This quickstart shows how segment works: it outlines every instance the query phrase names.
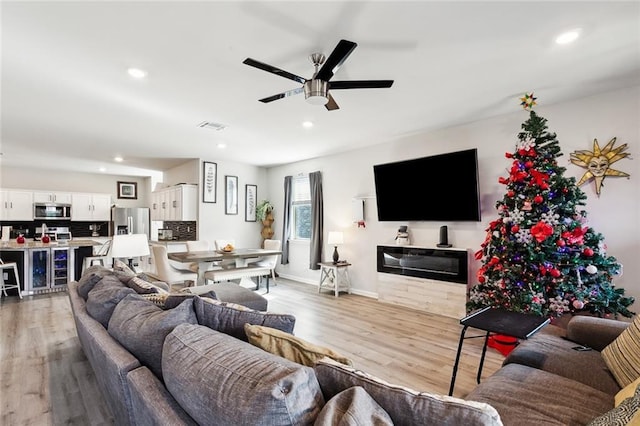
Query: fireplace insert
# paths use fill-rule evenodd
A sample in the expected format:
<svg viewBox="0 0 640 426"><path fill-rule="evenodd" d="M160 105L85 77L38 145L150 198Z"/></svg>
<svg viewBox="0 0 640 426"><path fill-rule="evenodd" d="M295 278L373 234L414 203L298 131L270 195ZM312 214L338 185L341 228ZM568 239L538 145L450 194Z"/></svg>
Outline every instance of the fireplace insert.
<svg viewBox="0 0 640 426"><path fill-rule="evenodd" d="M408 246L377 246L377 272L388 273L457 283L468 284L468 254L466 250L424 248Z"/></svg>

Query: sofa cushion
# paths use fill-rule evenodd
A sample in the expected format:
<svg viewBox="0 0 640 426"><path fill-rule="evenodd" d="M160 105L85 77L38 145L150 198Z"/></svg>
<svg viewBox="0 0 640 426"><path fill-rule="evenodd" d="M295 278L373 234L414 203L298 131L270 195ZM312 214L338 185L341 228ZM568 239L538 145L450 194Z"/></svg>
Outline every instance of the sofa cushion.
<svg viewBox="0 0 640 426"><path fill-rule="evenodd" d="M640 316L636 315L632 323L610 344L602 350L602 355L606 364L622 389L640 376Z"/></svg>
<svg viewBox="0 0 640 426"><path fill-rule="evenodd" d="M93 265L86 269L83 273L81 277L78 281L78 294L86 301L89 293L100 280L106 276L113 275L113 271L104 267L100 265Z"/></svg>
<svg viewBox="0 0 640 426"><path fill-rule="evenodd" d="M86 306L87 311L89 315L102 324L106 329L112 314L118 303L127 296L132 294L139 297L134 290L123 285L109 285L108 279L113 277L107 276L100 281L88 295Z"/></svg>
<svg viewBox="0 0 640 426"><path fill-rule="evenodd" d="M428 424L441 425L463 425L467 426L478 425L486 426L490 425L501 426L502 422L498 413L495 409L486 403L471 401L466 401L458 398L416 391L402 386L390 384L374 376L326 358L317 363L314 369L325 399L329 400L339 393L353 386L361 386L388 414L396 425L413 425L424 424L428 418Z"/></svg>
<svg viewBox="0 0 640 426"><path fill-rule="evenodd" d="M167 294L169 293L166 288L168 286L164 283L160 282L152 282L147 280L141 276L133 276L126 282L127 286L135 290L139 294L150 294L154 293Z"/></svg>
<svg viewBox="0 0 640 426"><path fill-rule="evenodd" d="M633 382L618 392L615 396L615 406L619 405L626 399L634 396L635 393L638 386L640 386L640 377Z"/></svg>
<svg viewBox="0 0 640 426"><path fill-rule="evenodd" d="M136 276L136 272L130 268L127 264L119 259L114 259L113 264L113 270L114 274L125 284L133 277Z"/></svg>
<svg viewBox="0 0 640 426"><path fill-rule="evenodd" d="M577 381L614 396L619 391L620 387L608 368L600 352L594 350L586 351L580 351L574 350L579 344L559 336L551 332L546 332L546 328L529 339L521 342L504 360L503 365L514 363L524 365L542 370Z"/></svg>
<svg viewBox="0 0 640 426"><path fill-rule="evenodd" d="M162 368L161 364L162 348L165 337L178 325L184 323L196 324L196 319L192 301L188 299L172 310L164 310L137 295L134 297L130 296L123 299L115 309L109 323L108 332L123 346L139 359L142 364L147 366L162 381Z"/></svg>
<svg viewBox="0 0 640 426"><path fill-rule="evenodd" d="M326 347L310 343L289 333L272 328L257 325L245 324L244 328L248 339L249 343L275 355L283 357L291 361L307 366L312 367L321 359L328 357L336 361L346 365L354 365L351 360Z"/></svg>
<svg viewBox="0 0 640 426"><path fill-rule="evenodd" d="M216 296L215 298L221 301L239 304L258 311L267 311L268 302L267 299L253 291L233 283L222 282L224 283L219 283L193 287L189 287L185 290L198 295L202 295L211 291L215 292Z"/></svg>
<svg viewBox="0 0 640 426"><path fill-rule="evenodd" d="M183 324L176 327L167 337L163 348L162 365L165 384L170 393L188 414L199 424L212 424L229 425L234 424L303 425L312 424L324 405L324 400L317 381L312 369L270 354L232 337L203 326Z"/></svg>
<svg viewBox="0 0 640 426"><path fill-rule="evenodd" d="M588 426L601 426L624 425L629 425L633 426L631 423L635 416L640 410L640 386L637 386L635 392L631 397L627 398L614 408L591 421Z"/></svg>
<svg viewBox="0 0 640 426"><path fill-rule="evenodd" d="M294 315L256 311L243 306L219 301L214 299L196 296L194 300L194 307L199 324L235 337L246 342L247 338L244 328L245 324L263 325L292 333L295 325L295 319Z"/></svg>
<svg viewBox="0 0 640 426"><path fill-rule="evenodd" d="M384 409L361 387L356 386L347 389L339 393L326 403L315 421L314 426L359 426L364 425L387 426L385 425L393 426L393 422Z"/></svg>
<svg viewBox="0 0 640 426"><path fill-rule="evenodd" d="M560 426L585 424L613 407L613 396L576 381L538 369L518 364L508 364L486 379L466 396L467 400L488 403L496 409L505 425L531 426L548 425Z"/></svg>

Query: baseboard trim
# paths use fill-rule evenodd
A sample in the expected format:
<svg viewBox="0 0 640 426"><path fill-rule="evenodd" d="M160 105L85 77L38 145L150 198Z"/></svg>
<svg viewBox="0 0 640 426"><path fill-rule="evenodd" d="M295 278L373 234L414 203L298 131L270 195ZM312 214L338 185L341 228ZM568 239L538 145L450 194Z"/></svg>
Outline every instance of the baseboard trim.
<svg viewBox="0 0 640 426"><path fill-rule="evenodd" d="M316 287L318 286L318 281L291 275L286 274L278 273L278 276L289 280L299 282L305 284L312 285ZM358 295L375 299L378 299L378 294L374 292L367 291L358 289L351 287L351 293Z"/></svg>

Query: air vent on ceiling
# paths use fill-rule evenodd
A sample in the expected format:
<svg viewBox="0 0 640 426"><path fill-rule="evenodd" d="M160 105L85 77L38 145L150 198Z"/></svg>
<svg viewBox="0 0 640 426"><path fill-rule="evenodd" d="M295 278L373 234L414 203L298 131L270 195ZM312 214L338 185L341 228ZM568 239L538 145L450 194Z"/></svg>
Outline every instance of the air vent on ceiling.
<svg viewBox="0 0 640 426"><path fill-rule="evenodd" d="M219 123L212 122L206 121L204 121L200 123L199 122L198 127L210 129L219 131L225 129L227 126L223 124Z"/></svg>

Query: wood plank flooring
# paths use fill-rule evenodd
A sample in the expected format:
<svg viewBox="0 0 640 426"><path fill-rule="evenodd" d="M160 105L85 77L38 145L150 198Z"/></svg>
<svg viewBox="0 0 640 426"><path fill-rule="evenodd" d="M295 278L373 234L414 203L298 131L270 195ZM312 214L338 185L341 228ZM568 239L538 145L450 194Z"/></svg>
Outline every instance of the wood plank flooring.
<svg viewBox="0 0 640 426"><path fill-rule="evenodd" d="M267 295L270 311L295 314L296 318L295 334L311 342L325 346L353 359L355 366L386 381L426 392L447 394L461 327L457 319L434 315L379 302L375 299L343 293L337 299L329 290L318 294L317 287L280 278ZM0 425L24 425L111 425L113 421L96 385L92 370L80 346L66 292L25 297L21 302L17 297L0 298ZM475 379L484 339L467 339L464 345L454 395L462 398L476 386ZM504 356L488 348L482 377L487 377L500 367ZM467 334L473 335L482 333L471 329Z"/></svg>

